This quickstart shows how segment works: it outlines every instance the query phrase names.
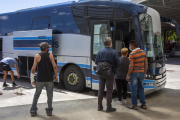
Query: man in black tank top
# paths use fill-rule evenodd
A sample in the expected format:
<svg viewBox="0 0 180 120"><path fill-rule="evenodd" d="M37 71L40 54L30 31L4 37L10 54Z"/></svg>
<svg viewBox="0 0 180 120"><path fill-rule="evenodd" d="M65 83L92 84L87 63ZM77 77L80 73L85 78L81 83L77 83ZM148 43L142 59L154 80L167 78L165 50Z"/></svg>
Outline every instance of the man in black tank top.
<svg viewBox="0 0 180 120"><path fill-rule="evenodd" d="M56 81L57 79L57 67L52 54L48 53L51 46L46 42L42 42L40 45L41 53L36 54L34 58L34 61L33 66L31 72L31 82L32 86L36 87L36 92L35 92L33 101L32 106L30 110L31 116L35 116L37 113L38 108L37 107L37 102L42 91L43 87L46 87L47 94L48 100L47 99L48 107L46 109L46 114L49 116L53 115L52 114L52 110L53 110L52 106L53 90L54 85L53 80ZM36 83L34 79L36 67L37 65L38 72L37 76L37 80Z"/></svg>

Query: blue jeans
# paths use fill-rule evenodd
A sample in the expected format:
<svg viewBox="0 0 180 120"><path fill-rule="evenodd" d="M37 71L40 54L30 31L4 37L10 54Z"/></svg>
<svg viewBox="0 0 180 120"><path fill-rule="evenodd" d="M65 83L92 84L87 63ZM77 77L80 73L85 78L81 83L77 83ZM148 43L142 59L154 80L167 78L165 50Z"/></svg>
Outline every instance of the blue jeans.
<svg viewBox="0 0 180 120"><path fill-rule="evenodd" d="M144 91L143 84L144 77L144 73L132 73L130 76L130 81L131 95L131 100L133 105L137 105L138 101L137 103L137 90L140 98L140 102L143 106L144 105L146 104L145 99Z"/></svg>
<svg viewBox="0 0 180 120"><path fill-rule="evenodd" d="M37 102L41 93L41 92L44 86L45 88L46 86L46 91L48 99L47 100L48 106L47 110L53 110L52 106L53 92L54 83L52 82L36 82L36 92L35 92L33 101L32 106L30 110L30 113L33 113L37 111L38 110L37 106Z"/></svg>

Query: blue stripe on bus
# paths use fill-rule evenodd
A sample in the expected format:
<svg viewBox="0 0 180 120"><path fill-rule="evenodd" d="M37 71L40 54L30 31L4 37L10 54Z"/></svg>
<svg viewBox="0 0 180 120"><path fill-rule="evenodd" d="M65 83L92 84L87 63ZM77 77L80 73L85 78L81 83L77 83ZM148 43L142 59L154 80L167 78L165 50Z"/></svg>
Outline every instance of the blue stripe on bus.
<svg viewBox="0 0 180 120"><path fill-rule="evenodd" d="M142 82L147 83L154 83L154 80L145 80Z"/></svg>
<svg viewBox="0 0 180 120"><path fill-rule="evenodd" d="M144 86L144 88L155 88L155 86ZM93 83L99 83L99 80L92 80L92 84ZM89 77L86 77L86 80L91 80Z"/></svg>
<svg viewBox="0 0 180 120"><path fill-rule="evenodd" d="M155 86L142 86L145 88L155 88Z"/></svg>
<svg viewBox="0 0 180 120"><path fill-rule="evenodd" d="M56 64L62 66L66 64L67 63L59 63L59 62Z"/></svg>
<svg viewBox="0 0 180 120"><path fill-rule="evenodd" d="M99 80L92 80L92 83L99 83Z"/></svg>
<svg viewBox="0 0 180 120"><path fill-rule="evenodd" d="M95 71L92 70L92 74L96 74Z"/></svg>
<svg viewBox="0 0 180 120"><path fill-rule="evenodd" d="M87 68L90 69L90 65L82 64L76 64L79 66L83 68Z"/></svg>
<svg viewBox="0 0 180 120"><path fill-rule="evenodd" d="M45 37L41 36L43 37L14 37L13 40L33 40L46 39L52 39L52 37L50 36L43 36Z"/></svg>
<svg viewBox="0 0 180 120"><path fill-rule="evenodd" d="M86 77L86 80L90 81L92 79L90 77Z"/></svg>
<svg viewBox="0 0 180 120"><path fill-rule="evenodd" d="M12 48L15 50L32 50L37 51L35 50L40 51L40 48L29 48L17 47ZM52 48L49 48L49 51L52 51Z"/></svg>

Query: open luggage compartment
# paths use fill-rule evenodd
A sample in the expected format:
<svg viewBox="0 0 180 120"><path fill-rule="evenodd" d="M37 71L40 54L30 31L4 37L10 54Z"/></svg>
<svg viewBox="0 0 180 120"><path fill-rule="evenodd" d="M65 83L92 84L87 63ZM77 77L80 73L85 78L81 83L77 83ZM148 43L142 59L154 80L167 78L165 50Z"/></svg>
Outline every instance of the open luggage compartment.
<svg viewBox="0 0 180 120"><path fill-rule="evenodd" d="M19 63L19 69L20 75L26 77L30 77L31 69L33 65L34 59L34 57L19 56L18 59L19 57L19 61L20 65Z"/></svg>

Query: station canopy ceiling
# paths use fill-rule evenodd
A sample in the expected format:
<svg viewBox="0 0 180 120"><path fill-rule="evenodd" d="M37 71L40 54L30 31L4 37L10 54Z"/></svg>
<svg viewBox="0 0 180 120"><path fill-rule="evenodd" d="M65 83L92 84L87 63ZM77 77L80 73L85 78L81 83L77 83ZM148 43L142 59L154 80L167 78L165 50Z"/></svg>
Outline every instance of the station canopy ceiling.
<svg viewBox="0 0 180 120"><path fill-rule="evenodd" d="M180 0L131 0L131 2L134 2L148 6L158 11L161 16L171 19L175 20L180 26Z"/></svg>

